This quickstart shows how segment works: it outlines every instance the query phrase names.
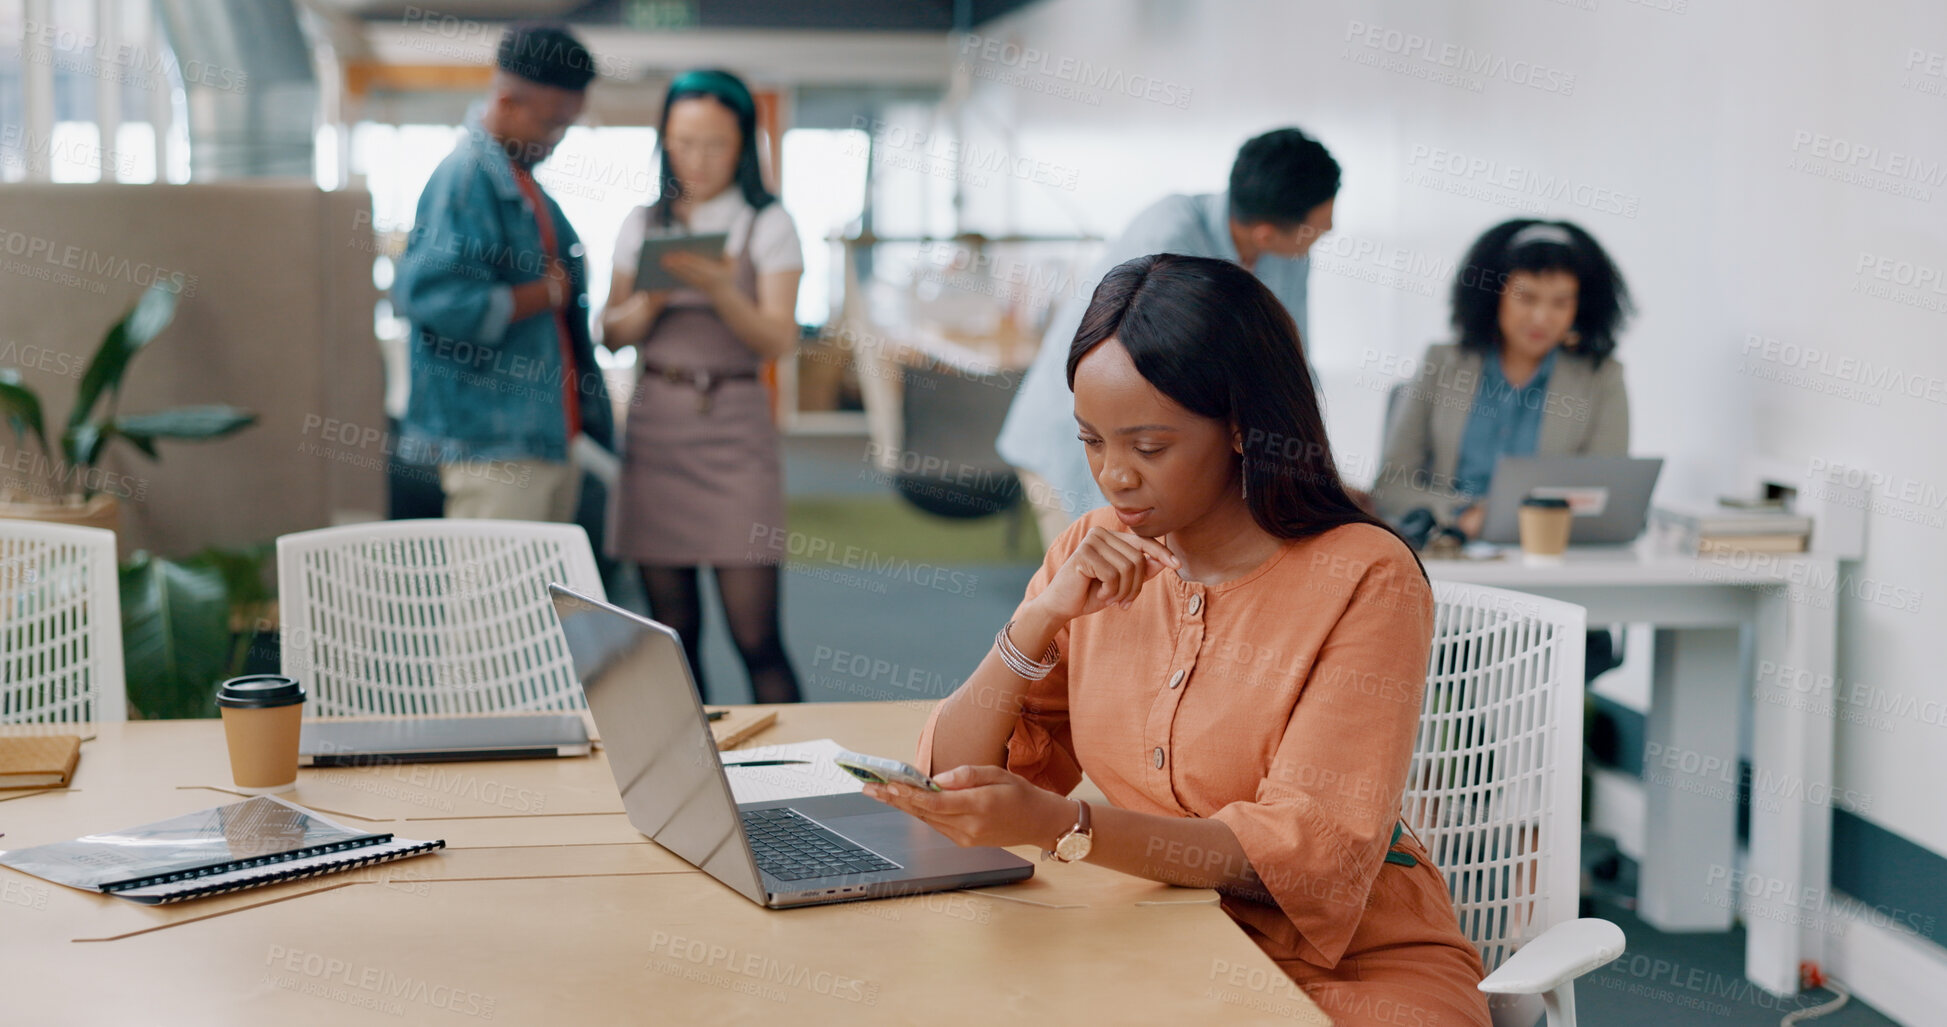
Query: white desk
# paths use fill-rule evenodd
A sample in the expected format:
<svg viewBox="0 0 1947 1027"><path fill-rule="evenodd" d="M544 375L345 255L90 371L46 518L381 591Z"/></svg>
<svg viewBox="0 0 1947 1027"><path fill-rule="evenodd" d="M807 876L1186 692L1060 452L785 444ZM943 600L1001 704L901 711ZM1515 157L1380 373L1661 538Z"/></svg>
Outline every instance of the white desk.
<svg viewBox="0 0 1947 1027"><path fill-rule="evenodd" d="M1427 561L1427 571L1435 579L1501 587L1576 603L1587 608L1590 624L1647 623L1657 628L1645 764L1646 840L1639 883L1639 915L1665 931L1727 931L1737 908L1747 910L1746 975L1757 984L1782 995L1797 992L1799 960L1823 958L1820 932L1801 924L1807 888L1823 896L1829 881L1834 718L1831 711L1777 701L1755 701L1748 877L1737 877L1735 826L1738 780L1738 728L1744 694L1759 695L1754 672L1761 665L1831 676L1835 667L1838 600L1848 587L1837 558L1813 554L1697 557L1662 551L1645 541L1637 546L1574 548L1560 565L1528 565L1517 552L1499 561Z"/></svg>

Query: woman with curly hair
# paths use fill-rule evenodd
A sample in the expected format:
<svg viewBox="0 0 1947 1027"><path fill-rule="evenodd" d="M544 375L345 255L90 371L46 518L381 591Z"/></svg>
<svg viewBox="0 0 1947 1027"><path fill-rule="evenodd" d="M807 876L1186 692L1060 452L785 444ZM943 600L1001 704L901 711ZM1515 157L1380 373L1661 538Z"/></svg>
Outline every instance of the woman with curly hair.
<svg viewBox="0 0 1947 1027"><path fill-rule="evenodd" d="M1451 319L1458 341L1429 347L1414 379L1407 383L1393 413L1373 498L1381 516L1395 523L1417 507L1429 510L1437 523L1454 526L1471 539L1480 535L1494 466L1501 456L1628 455L1629 413L1622 368L1612 355L1631 306L1627 289L1614 263L1590 234L1572 223L1516 219L1494 226L1476 241L1455 277Z"/></svg>

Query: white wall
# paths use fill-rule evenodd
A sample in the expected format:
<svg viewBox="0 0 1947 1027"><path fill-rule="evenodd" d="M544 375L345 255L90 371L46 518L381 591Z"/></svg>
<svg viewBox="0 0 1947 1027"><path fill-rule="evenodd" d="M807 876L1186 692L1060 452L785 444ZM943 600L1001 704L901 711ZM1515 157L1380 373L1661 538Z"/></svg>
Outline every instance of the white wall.
<svg viewBox="0 0 1947 1027"><path fill-rule="evenodd" d="M1436 275L1389 276L1388 261L1454 263L1479 231L1508 216L1525 216L1490 179L1513 168L1569 181L1576 191L1541 208L1589 228L1621 263L1642 311L1621 345L1633 404L1633 450L1669 458L1660 496L1708 496L1730 487L1741 457L1767 454L1808 469L1845 465L1884 474L1883 511L1869 518L1869 554L1841 594L1841 676L1893 710L1839 725L1837 786L1871 798L1862 816L1947 855L1947 821L1937 784L1947 776L1947 455L1947 66L1947 5L1925 0L1841 6L1816 0L1473 0L1469 3L1246 0L1046 0L983 31L1044 53L1032 64L1012 50L986 57L978 39L953 45L974 74L965 113L969 141L1007 141L1017 155L1075 170L1073 191L1002 177L966 197L971 229L1115 233L1130 214L1166 192L1220 190L1238 142L1270 127L1295 123L1325 141L1345 169L1335 236L1324 239L1312 279L1312 347L1325 379L1332 434L1350 477L1368 476L1381 422L1375 367L1444 337L1446 280ZM1911 196L1797 170L1788 161L1838 168L1815 155L1816 135L1877 148L1873 157ZM1065 80L1062 69L1086 63L1095 72L1157 81L1157 102ZM1449 45L1488 65L1476 88L1423 78ZM1852 291L1876 280L1854 273L1868 255L1897 277L1933 275L1901 300ZM1428 167L1434 148L1493 164L1492 173L1451 175ZM1429 42L1400 58L1383 30L1420 37ZM1803 346L1830 352L1830 364L1808 368ZM1453 194L1422 182L1483 189L1489 198ZM1778 341L1746 352L1751 335ZM1796 371L1809 385L1768 377ZM1553 90L1513 82L1536 75Z"/></svg>

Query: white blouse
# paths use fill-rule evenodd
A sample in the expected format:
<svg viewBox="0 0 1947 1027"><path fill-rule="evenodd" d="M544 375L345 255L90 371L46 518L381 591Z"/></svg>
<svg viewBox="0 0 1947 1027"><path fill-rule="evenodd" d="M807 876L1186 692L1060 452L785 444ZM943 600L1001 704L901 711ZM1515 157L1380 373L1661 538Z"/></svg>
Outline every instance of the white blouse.
<svg viewBox="0 0 1947 1027"><path fill-rule="evenodd" d="M714 197L695 206L684 226L692 234L728 232L727 255L734 257L741 252L748 234L752 262L758 274L803 270L804 264L799 237L792 221L779 202L768 204L761 213L755 214L734 183ZM618 233L613 263L615 270L634 275L643 241L649 233L649 205L640 206L631 211Z"/></svg>

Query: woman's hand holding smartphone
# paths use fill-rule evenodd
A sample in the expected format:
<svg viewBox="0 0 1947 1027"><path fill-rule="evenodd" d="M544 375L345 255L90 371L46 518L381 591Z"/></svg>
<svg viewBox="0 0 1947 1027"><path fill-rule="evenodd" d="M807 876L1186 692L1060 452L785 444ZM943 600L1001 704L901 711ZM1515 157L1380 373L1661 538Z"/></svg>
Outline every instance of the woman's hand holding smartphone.
<svg viewBox="0 0 1947 1027"><path fill-rule="evenodd" d="M833 760L844 770L868 784L900 783L925 790L937 792L943 790L931 778L910 765L899 761L842 750Z"/></svg>

